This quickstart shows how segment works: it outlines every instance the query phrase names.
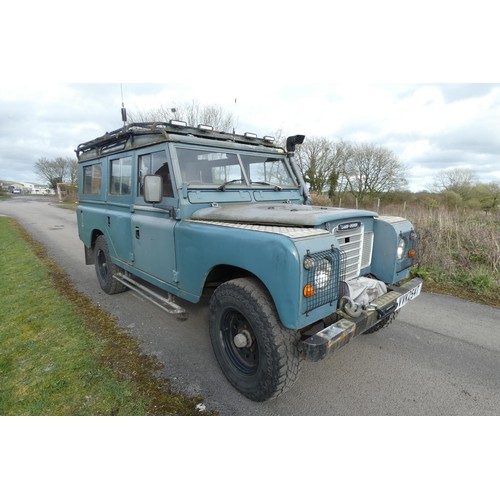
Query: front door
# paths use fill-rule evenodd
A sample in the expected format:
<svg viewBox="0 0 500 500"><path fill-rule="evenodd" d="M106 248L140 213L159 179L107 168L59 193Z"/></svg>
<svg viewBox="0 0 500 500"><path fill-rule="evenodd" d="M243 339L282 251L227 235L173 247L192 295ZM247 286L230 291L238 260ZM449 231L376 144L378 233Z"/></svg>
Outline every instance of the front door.
<svg viewBox="0 0 500 500"><path fill-rule="evenodd" d="M177 202L172 186L170 171L171 163L167 151L164 149L147 151L137 157L137 170L136 201L131 218L132 245L134 257L134 267L146 274L168 284L176 286L176 261L174 241L174 229L177 222L175 218L175 209ZM145 203L142 195L143 179L147 174L163 176L163 198L162 203L153 205Z"/></svg>

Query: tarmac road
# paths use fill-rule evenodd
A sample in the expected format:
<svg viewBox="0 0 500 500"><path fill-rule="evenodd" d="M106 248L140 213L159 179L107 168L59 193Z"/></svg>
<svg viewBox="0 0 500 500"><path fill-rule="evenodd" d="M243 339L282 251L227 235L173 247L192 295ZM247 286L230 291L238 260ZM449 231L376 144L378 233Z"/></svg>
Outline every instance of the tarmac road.
<svg viewBox="0 0 500 500"><path fill-rule="evenodd" d="M14 217L37 240L46 246L49 253L69 275L77 288L114 315L130 334L141 339L144 351L157 356L164 365L163 373L176 389L190 395L201 395L208 409L226 415L500 415L500 310L451 297L425 293L402 309L397 321L377 334L358 337L330 358L318 363L304 363L300 379L290 391L276 400L256 404L242 396L224 379L212 351L208 331L207 301L194 305L182 301L189 313L188 321L180 321L130 292L109 296L100 290L93 267L84 265L83 245L78 238L75 213L57 207L54 199L17 196L9 201L0 202L0 214Z"/></svg>

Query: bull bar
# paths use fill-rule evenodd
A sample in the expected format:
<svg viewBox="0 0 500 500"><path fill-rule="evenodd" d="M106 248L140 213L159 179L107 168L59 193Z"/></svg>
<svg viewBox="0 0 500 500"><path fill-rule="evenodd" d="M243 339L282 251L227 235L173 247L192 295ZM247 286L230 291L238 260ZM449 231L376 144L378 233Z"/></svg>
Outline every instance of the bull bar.
<svg viewBox="0 0 500 500"><path fill-rule="evenodd" d="M389 287L390 291L373 301L368 309L363 311L359 317L345 317L302 341L302 356L309 361L319 361L345 345L353 338L367 331L386 318L397 311L420 294L423 281L419 278L415 278L400 286L396 287Z"/></svg>

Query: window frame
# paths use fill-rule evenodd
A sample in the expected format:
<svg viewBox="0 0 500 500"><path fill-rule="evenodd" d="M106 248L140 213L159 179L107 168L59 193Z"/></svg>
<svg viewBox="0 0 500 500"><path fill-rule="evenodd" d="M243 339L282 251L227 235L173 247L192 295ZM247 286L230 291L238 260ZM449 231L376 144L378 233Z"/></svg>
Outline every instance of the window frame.
<svg viewBox="0 0 500 500"><path fill-rule="evenodd" d="M150 157L147 168L147 172L143 170L144 175L158 175L162 177L163 183L163 197L169 199L174 199L176 190L174 189L175 185L173 181L174 176L171 161L171 157L169 149L165 148L157 149L148 149L137 151L136 166L137 168L135 181L136 185L136 196L138 201L143 200L143 187L141 181L141 159L145 157ZM160 154L163 156L163 162L155 165L153 159L153 155ZM166 167L166 171L161 173L157 173L164 167Z"/></svg>
<svg viewBox="0 0 500 500"><path fill-rule="evenodd" d="M82 165L82 195L87 196L98 196L102 194L103 182L102 171L103 173L102 162L99 162L88 165ZM98 186L99 184L98 190L86 191L87 185L87 179L90 178L86 175L89 171L91 172L90 179L91 188L93 188L95 180L99 179ZM94 173L98 168L99 170L99 176L95 176Z"/></svg>
<svg viewBox="0 0 500 500"><path fill-rule="evenodd" d="M133 174L133 155L129 155L116 158L109 158L109 181L108 192L109 196L122 198L131 196L133 192L133 186L132 182ZM119 193L113 190L114 185L113 178L120 178L119 185ZM120 175L114 175L114 167L117 161L119 163ZM122 180L129 178L128 187L128 192L123 192L123 186L128 185ZM123 168L124 166L129 168L129 172L128 175L123 175ZM127 161L128 165L122 164Z"/></svg>
<svg viewBox="0 0 500 500"><path fill-rule="evenodd" d="M243 158L248 157L263 157L263 164L266 158L274 158L281 161L285 168L291 183L292 184L278 186L286 190L290 189L294 190L300 188L293 171L286 158L281 155L272 153L226 149L218 149L196 145L184 144L175 144L173 147L176 167L178 168L178 178L181 185L186 184L188 188L196 188L217 189L224 183L210 183L199 181L194 181L184 180L183 169L178 153L181 150L196 151L200 153L214 154L221 153L235 155L238 162L244 183L240 183L228 184L226 189L233 189L237 190L246 189L264 190L269 189L273 189L274 185L268 186L257 182L253 184L250 183L249 172L244 165Z"/></svg>

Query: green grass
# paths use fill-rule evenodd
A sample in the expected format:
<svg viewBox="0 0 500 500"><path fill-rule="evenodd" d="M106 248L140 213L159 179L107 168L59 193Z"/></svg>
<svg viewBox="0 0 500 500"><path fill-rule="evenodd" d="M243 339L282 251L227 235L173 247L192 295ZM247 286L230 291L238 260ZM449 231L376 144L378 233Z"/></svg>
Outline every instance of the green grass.
<svg viewBox="0 0 500 500"><path fill-rule="evenodd" d="M421 277L424 281L424 285L423 290L427 292L439 293L458 297L478 303L489 305L496 307L500 307L500 285L498 279L498 272L496 276L488 269L484 267L479 267L472 270L461 270L459 268L454 272L450 272L436 265L434 266L413 267L411 275Z"/></svg>
<svg viewBox="0 0 500 500"><path fill-rule="evenodd" d="M484 304L500 307L500 223L497 217L471 211L457 210L453 211L441 209L440 210L419 209L409 212L408 217L414 224L419 235L418 254L418 267L412 271L425 279L424 290L453 295Z"/></svg>
<svg viewBox="0 0 500 500"><path fill-rule="evenodd" d="M138 343L117 326L115 320L72 286L64 272L48 257L43 247L35 242L12 220L0 216L0 415L199 415L196 405L201 402L200 398L189 398L171 391L168 382L157 375L161 366L156 358L143 354Z"/></svg>

